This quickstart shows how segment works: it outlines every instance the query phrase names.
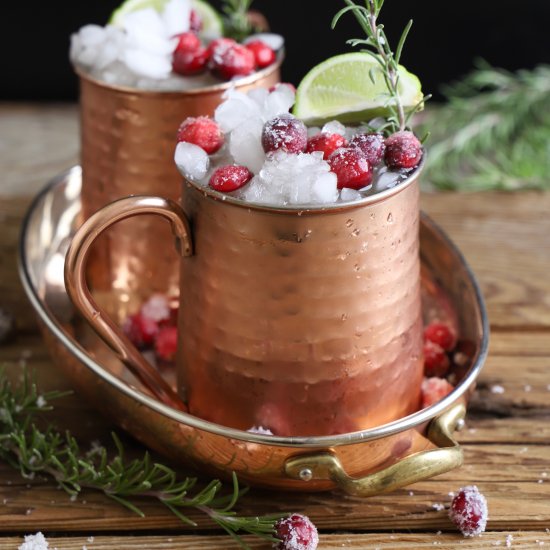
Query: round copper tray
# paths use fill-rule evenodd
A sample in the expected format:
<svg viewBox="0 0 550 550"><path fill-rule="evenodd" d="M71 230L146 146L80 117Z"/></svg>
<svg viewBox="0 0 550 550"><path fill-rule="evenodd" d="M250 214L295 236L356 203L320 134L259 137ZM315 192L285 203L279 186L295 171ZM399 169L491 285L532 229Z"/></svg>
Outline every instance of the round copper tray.
<svg viewBox="0 0 550 550"><path fill-rule="evenodd" d="M340 487L349 493L364 496L384 492L451 469L462 463L462 451L452 437L453 430L461 424L467 400L486 357L489 331L483 300L475 278L458 250L434 223L423 214L420 232L422 269L423 307L425 317L452 317L459 327L460 343L469 360L460 371L454 391L438 403L399 420L360 432L318 437L283 437L254 434L211 423L167 406L154 399L104 344L77 318L65 292L63 273L65 255L72 236L80 223L81 168L74 167L51 181L32 203L23 225L20 243L20 273L24 288L38 316L48 349L77 391L90 400L98 410L150 447L174 460L226 477L234 470L244 482L272 488L311 491ZM132 295L120 292L97 298L122 318L132 303Z"/></svg>

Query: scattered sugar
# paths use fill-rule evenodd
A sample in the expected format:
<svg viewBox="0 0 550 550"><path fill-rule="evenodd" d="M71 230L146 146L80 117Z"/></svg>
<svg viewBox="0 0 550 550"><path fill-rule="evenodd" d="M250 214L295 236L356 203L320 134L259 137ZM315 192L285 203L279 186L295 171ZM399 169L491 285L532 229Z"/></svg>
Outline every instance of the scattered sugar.
<svg viewBox="0 0 550 550"><path fill-rule="evenodd" d="M249 433L264 435L274 435L272 431L268 429L264 428L260 426L255 426L246 431Z"/></svg>
<svg viewBox="0 0 550 550"><path fill-rule="evenodd" d="M24 543L19 546L18 550L49 550L49 543L41 532L39 532L34 535L28 535L24 537Z"/></svg>
<svg viewBox="0 0 550 550"><path fill-rule="evenodd" d="M494 385L490 387L490 389L491 393L496 394L501 394L505 393L505 390L503 386L499 385Z"/></svg>
<svg viewBox="0 0 550 550"><path fill-rule="evenodd" d="M410 497L414 496L414 492L413 491L409 491L408 494Z"/></svg>
<svg viewBox="0 0 550 550"><path fill-rule="evenodd" d="M434 503L433 505L432 503L432 508L436 510L437 511L441 511L445 509L445 505L442 503Z"/></svg>
<svg viewBox="0 0 550 550"><path fill-rule="evenodd" d="M513 540L513 536L510 534L508 535L507 535L505 543L506 545L506 547L512 547Z"/></svg>
<svg viewBox="0 0 550 550"><path fill-rule="evenodd" d="M41 394L37 399L36 402L37 407L42 408L43 408L47 405L47 401L45 399Z"/></svg>
<svg viewBox="0 0 550 550"><path fill-rule="evenodd" d="M90 536L89 538L88 536L87 542L89 543L93 543L95 539L94 540L94 536Z"/></svg>
<svg viewBox="0 0 550 550"><path fill-rule="evenodd" d="M527 384L523 386L523 388L525 392L531 392L532 390L532 386Z"/></svg>

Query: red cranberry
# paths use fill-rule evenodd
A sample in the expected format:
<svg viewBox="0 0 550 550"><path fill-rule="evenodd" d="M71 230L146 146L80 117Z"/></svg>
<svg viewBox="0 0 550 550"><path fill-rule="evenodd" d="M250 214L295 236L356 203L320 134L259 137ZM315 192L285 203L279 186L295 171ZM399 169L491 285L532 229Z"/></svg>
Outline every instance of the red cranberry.
<svg viewBox="0 0 550 550"><path fill-rule="evenodd" d="M277 550L316 550L319 540L317 529L308 517L300 514L293 514L288 517L280 520L275 524L276 538L280 539L280 543L274 543L273 548Z"/></svg>
<svg viewBox="0 0 550 550"><path fill-rule="evenodd" d="M189 51L198 49L202 45L201 41L197 35L193 32L186 32L178 35L178 43L176 47L175 51L182 50Z"/></svg>
<svg viewBox="0 0 550 550"><path fill-rule="evenodd" d="M452 392L454 388L448 381L442 378L434 377L429 378L424 378L421 388L422 396L422 408L426 408L438 402Z"/></svg>
<svg viewBox="0 0 550 550"><path fill-rule="evenodd" d="M166 362L170 362L174 360L177 349L178 331L176 326L167 326L160 329L155 339L154 343L156 356L161 360Z"/></svg>
<svg viewBox="0 0 550 550"><path fill-rule="evenodd" d="M425 340L423 349L424 357L424 371L427 376L433 376L444 377L450 366L450 361L444 349L436 343L429 340Z"/></svg>
<svg viewBox="0 0 550 550"><path fill-rule="evenodd" d="M213 173L210 179L209 184L212 189L222 192L229 192L237 190L247 184L253 176L249 169L243 166L235 165L227 165L219 168Z"/></svg>
<svg viewBox="0 0 550 550"><path fill-rule="evenodd" d="M471 537L479 535L485 531L488 515L488 510L486 498L481 494L476 486L467 486L460 489L458 493L453 498L449 512L449 516L451 520L456 525L463 535Z"/></svg>
<svg viewBox="0 0 550 550"><path fill-rule="evenodd" d="M307 144L307 128L303 122L290 114L282 114L265 123L262 134L262 145L265 152L268 153L274 152L279 150L296 154L305 151Z"/></svg>
<svg viewBox="0 0 550 550"><path fill-rule="evenodd" d="M373 176L371 166L365 156L359 149L352 147L348 147L339 149L332 153L328 160L332 171L337 175L338 182L337 189L347 188L356 189L360 189L370 184Z"/></svg>
<svg viewBox="0 0 550 550"><path fill-rule="evenodd" d="M266 67L274 63L276 59L276 55L275 51L266 44L260 40L254 40L246 44L246 48L247 48L253 53L257 67L261 69Z"/></svg>
<svg viewBox="0 0 550 550"><path fill-rule="evenodd" d="M351 146L358 147L364 154L372 167L378 165L384 157L386 147L383 135L379 133L368 133L366 134L359 134L353 137L350 143Z"/></svg>
<svg viewBox="0 0 550 550"><path fill-rule="evenodd" d="M346 147L348 144L347 140L339 134L336 133L332 134L320 133L308 139L306 150L307 153L311 153L315 151L323 151L323 158L326 160L333 152L342 147Z"/></svg>
<svg viewBox="0 0 550 550"><path fill-rule="evenodd" d="M420 162L422 158L422 146L420 142L412 132L408 131L402 131L394 134L387 138L385 142L386 150L384 155L387 166L392 169L410 169L416 167Z"/></svg>
<svg viewBox="0 0 550 550"><path fill-rule="evenodd" d="M186 142L194 144L202 148L206 153L210 154L214 153L220 149L224 142L224 135L219 126L214 120L208 117L202 116L197 118L189 117L183 122L178 130L177 137L177 142Z"/></svg>
<svg viewBox="0 0 550 550"><path fill-rule="evenodd" d="M237 43L234 39L222 37L214 40L208 45L208 49L212 57L219 57L228 49L233 46L237 44Z"/></svg>
<svg viewBox="0 0 550 550"><path fill-rule="evenodd" d="M235 77L249 75L254 71L255 65L255 61L254 54L244 46L237 43L229 44L225 42L213 48L212 52L211 63L213 71L224 80L229 80Z"/></svg>
<svg viewBox="0 0 550 550"><path fill-rule="evenodd" d="M172 66L174 72L184 76L190 76L202 73L206 70L210 56L208 50L202 46L201 46L195 50L176 50L173 55Z"/></svg>
<svg viewBox="0 0 550 550"><path fill-rule="evenodd" d="M202 19L198 13L195 9L192 9L190 13L190 28L192 32L198 33L202 30L203 26L203 22Z"/></svg>
<svg viewBox="0 0 550 550"><path fill-rule="evenodd" d="M128 317L123 324L122 329L125 334L136 347L141 348L152 345L159 331L159 327L156 321L145 316L140 313L138 313Z"/></svg>
<svg viewBox="0 0 550 550"><path fill-rule="evenodd" d="M451 351L455 348L457 340L454 332L449 325L439 322L432 322L424 329L424 337L425 339L437 344L446 351Z"/></svg>

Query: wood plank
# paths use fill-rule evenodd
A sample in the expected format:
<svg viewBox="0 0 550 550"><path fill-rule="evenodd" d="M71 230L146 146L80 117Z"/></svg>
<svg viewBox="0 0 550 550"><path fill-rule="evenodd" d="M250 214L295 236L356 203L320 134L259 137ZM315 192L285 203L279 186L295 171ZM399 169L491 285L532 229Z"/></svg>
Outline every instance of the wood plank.
<svg viewBox="0 0 550 550"><path fill-rule="evenodd" d="M535 548L550 546L550 536L546 530L525 533L520 531L486 532L481 537L465 538L455 533L407 533L353 534L320 534L319 550L334 550L344 548L365 549L405 550L436 547L441 550L455 550L459 548L465 550L474 550L491 547L506 547L508 539L512 547ZM214 536L149 536L131 537L111 536L47 537L51 550L80 550L84 547L88 550L118 550L131 548L135 550L200 550L213 549L242 550L241 546L226 537ZM0 538L0 550L15 550L22 542L22 537ZM272 548L270 544L253 537L243 537L250 548L257 550L265 550Z"/></svg>
<svg viewBox="0 0 550 550"><path fill-rule="evenodd" d="M550 192L497 193L493 192L470 194L423 194L422 206L430 216L444 228L461 249L480 281L487 301L492 327L550 327L550 242L548 238L550 231Z"/></svg>
<svg viewBox="0 0 550 550"><path fill-rule="evenodd" d="M2 169L2 180L0 184L0 196L33 195L53 176L78 162L79 154L78 112L76 104L48 104L0 103L0 128L2 128L2 146L0 150L0 165Z"/></svg>

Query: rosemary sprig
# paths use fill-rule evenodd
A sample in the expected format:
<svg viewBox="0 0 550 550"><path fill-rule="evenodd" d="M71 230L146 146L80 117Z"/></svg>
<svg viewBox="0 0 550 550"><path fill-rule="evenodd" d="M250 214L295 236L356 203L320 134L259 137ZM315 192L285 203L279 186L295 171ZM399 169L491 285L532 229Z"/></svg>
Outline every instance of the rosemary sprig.
<svg viewBox="0 0 550 550"><path fill-rule="evenodd" d="M448 103L427 113L425 123L432 130L431 145L427 159L427 179L435 188L468 191L488 190L549 189L550 157L550 66L540 66L531 71L525 70L514 73L492 67L486 63L479 61L476 69L462 80L446 89Z"/></svg>
<svg viewBox="0 0 550 550"><path fill-rule="evenodd" d="M387 120L387 123L377 130L390 134L407 129L414 114L422 109L429 96L425 96L422 100L407 113L403 105L399 90L400 77L399 72L399 65L404 45L413 23L410 19L401 36L394 54L384 30L384 25L378 23L378 18L385 0L365 0L365 6L359 5L352 0L344 0L347 6L338 11L332 22L333 29L344 14L348 12L352 12L366 35L366 38L348 39L347 43L354 47L363 46L363 51L371 55L380 66L388 92L388 100L386 105L391 113ZM375 76L372 70L370 76L372 82L375 83Z"/></svg>
<svg viewBox="0 0 550 550"><path fill-rule="evenodd" d="M241 41L253 32L253 27L248 16L248 12L253 1L254 0L224 0L223 3L222 10L224 14L225 35L235 39Z"/></svg>
<svg viewBox="0 0 550 550"><path fill-rule="evenodd" d="M186 516L184 510L193 508L202 512L245 548L249 548L239 535L252 534L269 541L274 541L274 523L281 516L245 517L238 516L234 509L238 500L246 491L240 489L237 478L233 472L233 491L222 495L222 483L215 479L201 489L196 487L197 479L193 477L180 478L174 470L162 464L154 462L146 451L142 458L127 459L120 439L112 433L117 452L111 458L104 447L94 445L89 452L82 451L76 439L68 433L62 434L51 427L40 429L35 423L36 413L51 410L50 401L64 395L58 391L39 396L35 383L30 382L27 375L22 386L15 387L2 376L0 384L0 458L18 470L24 478L31 479L38 474L45 474L52 477L73 499L86 489L99 491L140 516L145 516L136 503L135 498L151 498L163 504L185 524L196 526L195 522Z"/></svg>

